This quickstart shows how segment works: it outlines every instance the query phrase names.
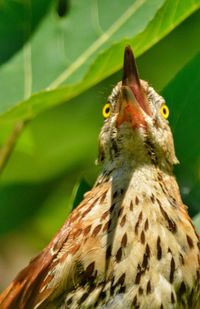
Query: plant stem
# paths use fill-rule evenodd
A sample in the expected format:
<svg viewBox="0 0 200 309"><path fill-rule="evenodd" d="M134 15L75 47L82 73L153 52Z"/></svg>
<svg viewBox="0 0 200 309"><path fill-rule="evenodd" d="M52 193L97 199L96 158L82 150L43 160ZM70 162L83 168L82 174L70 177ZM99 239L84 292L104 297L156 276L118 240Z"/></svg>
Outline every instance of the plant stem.
<svg viewBox="0 0 200 309"><path fill-rule="evenodd" d="M3 145L1 149L0 150L0 173L1 175L3 171L14 149L17 141L24 128L27 123L27 121L18 121L15 126L7 140Z"/></svg>

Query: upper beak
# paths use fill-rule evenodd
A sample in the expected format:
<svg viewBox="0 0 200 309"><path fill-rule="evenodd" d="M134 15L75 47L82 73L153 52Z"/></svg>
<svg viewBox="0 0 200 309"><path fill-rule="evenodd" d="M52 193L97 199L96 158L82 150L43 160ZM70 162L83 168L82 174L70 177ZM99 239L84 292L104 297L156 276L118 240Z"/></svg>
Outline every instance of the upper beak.
<svg viewBox="0 0 200 309"><path fill-rule="evenodd" d="M130 46L125 47L124 58L123 74L122 83L122 89L124 85L125 86L130 89L134 97L139 105L143 110L146 114L151 115L151 113L147 97L143 88L140 82L138 75L136 64L132 50ZM122 92L122 98L123 96L123 90Z"/></svg>

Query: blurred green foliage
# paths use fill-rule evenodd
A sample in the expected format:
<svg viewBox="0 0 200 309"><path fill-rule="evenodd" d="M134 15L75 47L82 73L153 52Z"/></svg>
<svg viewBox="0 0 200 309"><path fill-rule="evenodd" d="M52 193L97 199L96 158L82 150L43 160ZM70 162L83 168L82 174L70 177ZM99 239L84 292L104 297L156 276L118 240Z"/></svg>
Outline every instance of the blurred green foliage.
<svg viewBox="0 0 200 309"><path fill-rule="evenodd" d="M0 64L9 60L19 49L23 47L24 43L29 39L34 32L39 23L44 16L48 10L50 4L50 0L46 0L40 1L41 0L27 1L22 1L4 0L0 2L0 44L1 48L0 59Z"/></svg>
<svg viewBox="0 0 200 309"><path fill-rule="evenodd" d="M102 123L101 109L114 84L121 79L121 71L123 49L127 42L133 46L137 59L141 78L148 80L152 85L164 95L170 107L170 121L174 135L177 155L181 163L175 170L184 202L188 205L190 214L195 217L194 222L200 227L199 203L200 199L200 124L199 120L200 108L199 102L200 96L199 82L200 56L199 28L200 24L200 0L161 0L145 1L131 0L117 1L111 0L87 1L9 1L0 1L0 144L3 146L17 121L31 120L21 135L5 169L1 175L0 192L0 242L2 250L2 258L12 243L13 235L17 235L19 240L35 251L43 247L62 223L73 208L78 204L84 193L94 182L100 168L94 165L97 155L98 133Z"/></svg>

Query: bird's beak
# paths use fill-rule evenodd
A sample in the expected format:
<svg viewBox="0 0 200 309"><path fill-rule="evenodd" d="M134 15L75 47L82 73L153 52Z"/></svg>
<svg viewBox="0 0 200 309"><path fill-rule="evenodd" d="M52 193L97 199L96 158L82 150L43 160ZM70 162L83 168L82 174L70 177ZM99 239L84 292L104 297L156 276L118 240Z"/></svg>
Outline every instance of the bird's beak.
<svg viewBox="0 0 200 309"><path fill-rule="evenodd" d="M123 74L121 91L120 102L119 114L117 122L118 125L125 121L131 121L134 126L144 126L145 122L144 116L142 110L148 115L151 115L151 113L147 98L144 90L140 82L138 75L136 64L132 50L130 46L126 46L124 54L124 59Z"/></svg>

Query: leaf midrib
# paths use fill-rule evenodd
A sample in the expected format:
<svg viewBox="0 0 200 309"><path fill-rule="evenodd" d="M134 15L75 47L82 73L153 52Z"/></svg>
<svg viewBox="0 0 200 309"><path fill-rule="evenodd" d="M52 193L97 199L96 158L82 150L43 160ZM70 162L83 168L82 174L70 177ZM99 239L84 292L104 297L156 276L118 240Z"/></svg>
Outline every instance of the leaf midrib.
<svg viewBox="0 0 200 309"><path fill-rule="evenodd" d="M52 90L56 88L62 84L65 81L76 71L87 61L91 55L97 51L99 47L100 47L114 35L125 23L131 16L135 14L138 9L146 2L149 0L137 0L134 4L129 7L108 29L79 56L74 62L55 79L47 88L48 90Z"/></svg>

